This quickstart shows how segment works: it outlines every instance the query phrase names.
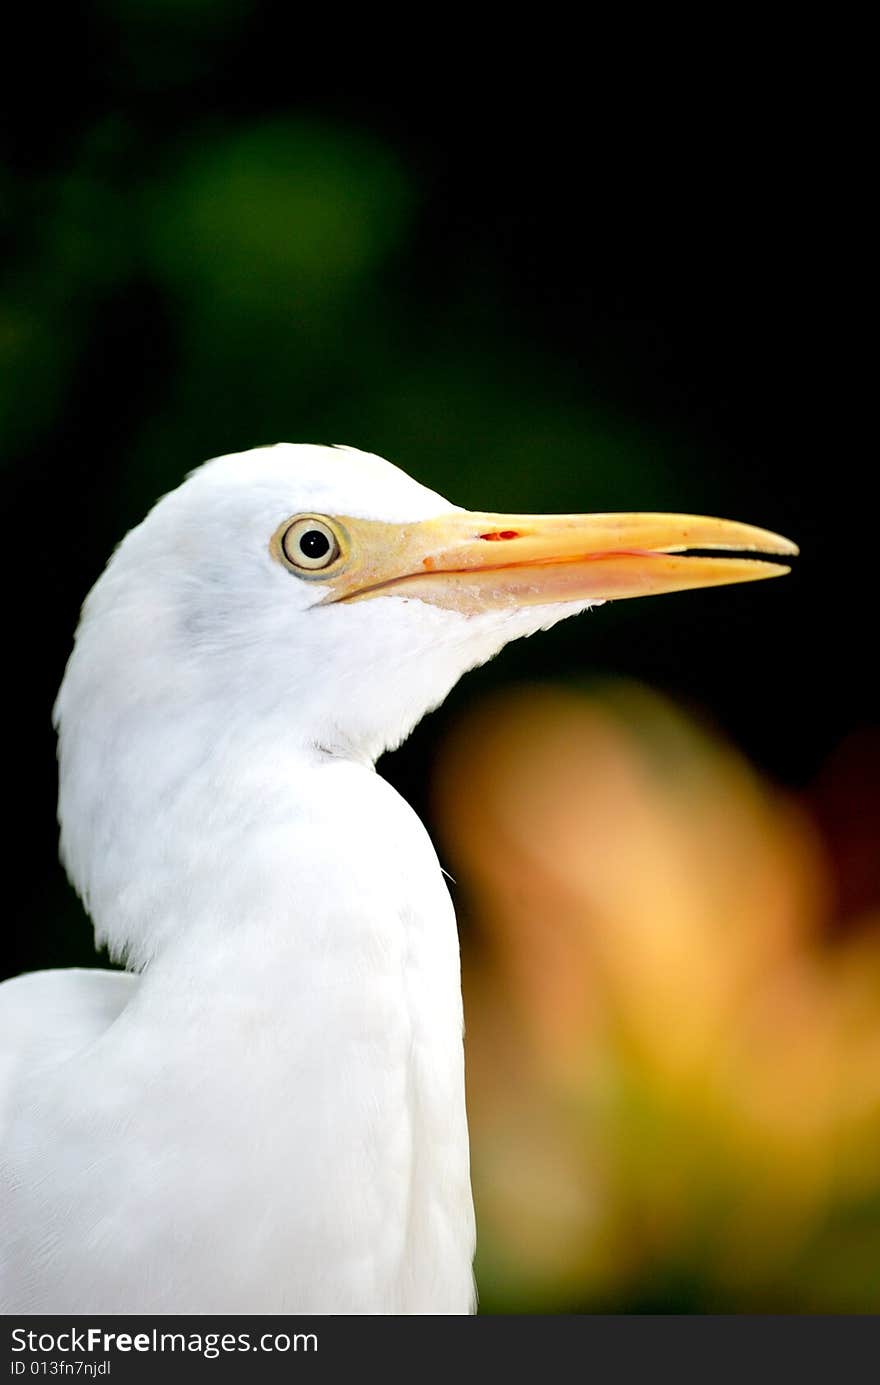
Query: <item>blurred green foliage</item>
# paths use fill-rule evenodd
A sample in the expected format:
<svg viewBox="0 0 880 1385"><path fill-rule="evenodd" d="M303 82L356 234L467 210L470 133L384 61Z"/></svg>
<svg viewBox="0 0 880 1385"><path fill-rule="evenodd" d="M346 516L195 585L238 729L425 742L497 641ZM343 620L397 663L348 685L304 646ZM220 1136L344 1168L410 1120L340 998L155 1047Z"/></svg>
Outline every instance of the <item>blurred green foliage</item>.
<svg viewBox="0 0 880 1385"><path fill-rule="evenodd" d="M131 320L155 339L127 340L133 373L146 363L157 372L153 396L109 478L122 489L118 502L132 519L204 456L281 438L333 439L391 452L427 481L471 503L537 509L669 504L676 496L675 470L664 457L664 444L586 394L574 368L563 359L550 363L525 336L508 335L498 282L466 275L428 303L413 290L420 182L418 170L364 132L295 119L249 122L197 121L156 158L133 123L116 114L89 128L63 175L37 181L28 191L39 234L24 247L4 310L5 367L0 378L7 440L20 448L43 443L58 429L87 351L96 348L111 305L146 287L156 296L147 310L138 302Z"/></svg>

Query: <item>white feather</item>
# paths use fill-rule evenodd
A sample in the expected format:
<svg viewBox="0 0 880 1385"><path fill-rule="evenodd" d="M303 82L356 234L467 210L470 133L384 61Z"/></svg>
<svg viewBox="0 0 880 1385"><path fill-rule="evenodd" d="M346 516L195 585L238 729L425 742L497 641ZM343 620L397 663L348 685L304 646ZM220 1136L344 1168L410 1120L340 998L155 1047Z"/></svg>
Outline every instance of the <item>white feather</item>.
<svg viewBox="0 0 880 1385"><path fill-rule="evenodd" d="M288 515L315 511L395 521L419 520L456 508L381 459L351 450L282 445L215 460L198 470L125 538L87 600L58 701L61 842L64 861L94 920L97 939L142 976L70 970L24 977L0 987L2 1198L0 1210L0 1305L6 1313L470 1313L474 1228L468 1172L458 948L453 910L436 856L420 821L372 767L463 674L514 638L554 623L587 603L469 617L400 596L318 608L322 584L298 582L268 555L267 538Z"/></svg>

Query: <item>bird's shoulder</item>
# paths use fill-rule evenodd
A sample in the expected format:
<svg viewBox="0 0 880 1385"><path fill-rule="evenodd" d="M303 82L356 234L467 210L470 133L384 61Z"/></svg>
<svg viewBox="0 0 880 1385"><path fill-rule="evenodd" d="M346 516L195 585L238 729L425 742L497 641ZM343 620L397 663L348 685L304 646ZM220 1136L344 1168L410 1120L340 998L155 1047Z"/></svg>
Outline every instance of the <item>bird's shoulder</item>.
<svg viewBox="0 0 880 1385"><path fill-rule="evenodd" d="M116 970L92 968L58 968L29 972L0 983L0 1047L17 1035L33 1030L45 1033L47 1024L60 1028L76 1023L84 1032L111 1023L130 998L139 979L131 973Z"/></svg>
<svg viewBox="0 0 880 1385"><path fill-rule="evenodd" d="M33 1072L64 1059L94 1040L112 1024L128 1003L138 986L138 978L130 973L97 969L71 968L39 971L24 974L0 984L0 1110L13 1086L23 1072Z"/></svg>

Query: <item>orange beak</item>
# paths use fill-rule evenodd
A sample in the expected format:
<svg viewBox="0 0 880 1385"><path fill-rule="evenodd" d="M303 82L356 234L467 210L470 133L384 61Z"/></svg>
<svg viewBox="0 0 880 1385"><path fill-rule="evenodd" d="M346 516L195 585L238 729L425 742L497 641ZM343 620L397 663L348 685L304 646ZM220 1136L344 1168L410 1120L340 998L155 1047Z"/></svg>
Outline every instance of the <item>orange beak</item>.
<svg viewBox="0 0 880 1385"><path fill-rule="evenodd" d="M325 579L333 590L326 601L353 601L382 596L410 597L468 614L494 609L581 601L618 599L763 579L787 574L790 567L741 554L797 555L797 545L775 533L741 523L699 516L641 513L543 516L509 515L456 511L427 520L403 525L349 518L339 520L348 554L336 574ZM688 549L736 552L738 556L709 556L687 553Z"/></svg>

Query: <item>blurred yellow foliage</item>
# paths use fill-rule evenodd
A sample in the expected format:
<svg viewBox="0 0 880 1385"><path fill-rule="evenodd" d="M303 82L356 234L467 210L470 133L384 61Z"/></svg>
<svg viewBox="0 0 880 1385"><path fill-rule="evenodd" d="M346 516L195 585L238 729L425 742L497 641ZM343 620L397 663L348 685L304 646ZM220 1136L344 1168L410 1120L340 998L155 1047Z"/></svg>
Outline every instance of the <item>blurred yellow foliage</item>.
<svg viewBox="0 0 880 1385"><path fill-rule="evenodd" d="M504 694L461 722L440 757L436 786L439 822L462 913L469 1101L479 1233L478 1276L484 1306L495 1309L616 1307L859 1311L880 1309L880 916L832 939L834 888L825 849L807 812L763 781L738 755L660 698L640 687L615 685L587 693L546 687Z"/></svg>

